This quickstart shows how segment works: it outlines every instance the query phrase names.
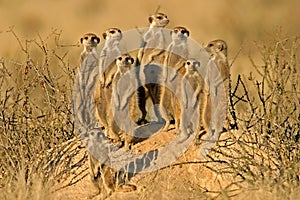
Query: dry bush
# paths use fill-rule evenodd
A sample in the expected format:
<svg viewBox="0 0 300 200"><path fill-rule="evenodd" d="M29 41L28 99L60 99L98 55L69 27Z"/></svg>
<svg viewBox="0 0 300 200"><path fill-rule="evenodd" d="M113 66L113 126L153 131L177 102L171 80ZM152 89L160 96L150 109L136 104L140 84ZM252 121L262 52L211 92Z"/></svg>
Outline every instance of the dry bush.
<svg viewBox="0 0 300 200"><path fill-rule="evenodd" d="M43 37L38 34L35 39L21 40L12 28L7 32L19 45L18 58L10 59L0 58L0 190L0 199L53 199L56 190L75 184L87 175L85 165L86 155L80 140L76 138L72 109L72 91L77 67L70 65L68 60L70 53L79 45L61 45L61 31L53 30L48 36ZM171 189L167 192L163 193L157 185L153 184L153 177L148 174L150 191L141 194L141 199L147 199L155 191L163 197L178 197L184 193L188 199L190 190L195 197L204 199L213 197L226 199L238 195L237 198L243 198L247 195L259 198L264 197L268 198L277 197L281 199L296 198L299 192L300 156L300 102L299 69L296 65L296 52L299 47L299 37L282 40L278 39L267 45L259 46L264 65L258 67L253 60L253 68L257 71L246 77L239 75L235 83L231 83L230 96L231 131L223 135L216 148L212 150L206 161L186 163L196 165L200 169L202 165L228 180L228 185L220 184L220 190L205 188L198 182L191 182L187 172L184 184L178 186L178 182L182 182L181 177L184 173L180 171L172 171L178 179L168 185ZM161 176L159 181L164 182L163 170L154 173ZM169 175L169 171L165 171L167 179L173 180L173 176ZM203 176L200 171L196 177Z"/></svg>
<svg viewBox="0 0 300 200"><path fill-rule="evenodd" d="M86 158L85 153L78 159L78 152L82 149L81 142L77 139L73 139L75 135L75 131L72 112L72 92L74 76L77 71L77 66L70 66L68 62L68 53L78 45L60 45L61 31L53 30L49 35L44 38L37 33L36 39L21 39L16 33L12 27L5 33L11 35L12 40L16 40L19 44L20 49L17 53L18 58L13 59L1 58L0 63L0 162L0 181L1 199L27 199L31 198L42 199L49 197L54 190L50 190L55 183L65 181L69 178L69 174L82 165ZM74 179L69 182L65 184L70 184Z"/></svg>
<svg viewBox="0 0 300 200"><path fill-rule="evenodd" d="M300 42L300 37L284 39L276 39L268 44L258 45L258 49L261 54L263 65L259 66L250 58L256 73L251 73L248 77L239 75L236 83L231 83L230 100L231 125L233 129L228 133L223 135L222 140L218 142L217 148L213 149L208 159L213 162L205 166L221 176L227 176L233 178L228 186L224 187L227 197L238 195L240 192L250 194L262 189L267 193L272 193L276 198L283 199L292 198L299 189L300 173L300 90L299 81L300 83L300 69L296 62L296 53L299 48Z"/></svg>

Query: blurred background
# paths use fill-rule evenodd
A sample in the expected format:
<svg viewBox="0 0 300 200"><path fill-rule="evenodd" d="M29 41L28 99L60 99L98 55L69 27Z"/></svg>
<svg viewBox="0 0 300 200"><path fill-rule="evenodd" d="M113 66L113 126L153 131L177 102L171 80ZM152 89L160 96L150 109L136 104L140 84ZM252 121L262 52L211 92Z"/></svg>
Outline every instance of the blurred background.
<svg viewBox="0 0 300 200"><path fill-rule="evenodd" d="M182 1L160 0L143 1L137 0L128 1L120 0L84 0L80 1L68 0L0 0L0 57L18 59L17 53L20 49L17 42L7 30L12 26L22 41L28 39L37 37L37 32L44 38L54 29L62 30L61 40L66 44L78 44L79 40L83 33L92 32L101 35L106 28L113 27L118 27L123 31L139 27L144 27L148 26L148 16L154 13L160 5L160 11L167 14L170 20L169 28L180 25L187 27L191 33L191 37L201 44L205 44L211 40L219 38L227 41L229 48L229 59L231 62L241 48L241 51L232 68L233 73L239 73L250 67L246 63L248 61L250 65L249 55L256 57L258 52L254 42L270 40L280 33L282 37L289 36L297 36L300 32L300 11L300 0L254 0L250 1L246 0L216 0L212 1L202 0L186 0ZM70 65L78 65L78 58L82 48L78 46L70 53Z"/></svg>

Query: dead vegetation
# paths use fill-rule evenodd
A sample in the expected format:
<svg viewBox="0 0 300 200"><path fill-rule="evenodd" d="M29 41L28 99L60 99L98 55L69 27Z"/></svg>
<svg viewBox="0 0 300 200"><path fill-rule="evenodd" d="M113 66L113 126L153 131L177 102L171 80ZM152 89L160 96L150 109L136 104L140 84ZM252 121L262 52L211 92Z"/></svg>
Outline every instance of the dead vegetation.
<svg viewBox="0 0 300 200"><path fill-rule="evenodd" d="M224 190L229 196L237 194L237 188L241 193L250 190L258 190L264 187L264 191L275 194L280 199L290 199L294 193L295 189L299 190L300 168L299 169L300 154L299 150L300 144L300 105L299 68L296 61L296 53L299 48L300 41L299 37L283 39L278 38L266 45L258 46L258 51L260 51L263 63L262 65L258 65L252 60L254 73L247 75L239 75L235 83L231 82L230 107L231 119L231 125L235 130L225 135L207 159L218 163L217 167L211 163L206 166L216 173L222 175L226 174L232 176L233 180L228 187Z"/></svg>
<svg viewBox="0 0 300 200"><path fill-rule="evenodd" d="M197 161L192 161L185 158L179 163L150 174L143 174L138 177L141 183L148 184L146 190L139 190L139 199L150 199L156 196L169 198L181 195L188 198L205 199L215 198L224 199L247 197L251 194L258 199L265 195L282 199L295 199L299 193L300 155L300 104L299 67L296 54L300 43L299 37L293 37L285 39L277 36L273 41L263 45L257 45L260 52L263 64L258 66L255 61L250 58L253 64L252 72L247 75L238 75L236 81L231 80L230 95L230 113L232 130L222 135L221 139L205 160ZM19 43L18 59L10 58L1 58L0 63L0 164L0 199L53 199L57 191L75 184L84 179L87 174L86 159L86 153L80 140L76 138L76 131L74 125L72 110L72 92L77 66L69 66L68 55L77 45L61 45L61 31L55 30L45 37L37 34L36 39L22 40L11 27L6 33ZM205 168L209 172L209 176L218 176L228 181L218 183L216 187L204 185L204 181L198 181L190 177L201 177ZM162 196L163 189L157 184L167 182L166 190ZM177 183L186 183L181 185Z"/></svg>

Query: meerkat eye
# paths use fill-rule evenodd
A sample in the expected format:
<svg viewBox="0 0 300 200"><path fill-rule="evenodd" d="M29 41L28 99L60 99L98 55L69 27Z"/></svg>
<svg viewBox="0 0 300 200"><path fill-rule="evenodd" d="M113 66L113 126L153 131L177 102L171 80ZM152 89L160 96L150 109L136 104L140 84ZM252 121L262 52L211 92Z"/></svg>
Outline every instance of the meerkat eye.
<svg viewBox="0 0 300 200"><path fill-rule="evenodd" d="M117 58L119 59L117 60L120 60L121 62L122 58L121 56Z"/></svg>
<svg viewBox="0 0 300 200"><path fill-rule="evenodd" d="M116 31L113 30L109 31L109 33L114 34L115 32Z"/></svg>
<svg viewBox="0 0 300 200"><path fill-rule="evenodd" d="M85 35L84 39L87 40L90 38L86 36Z"/></svg>
<svg viewBox="0 0 300 200"><path fill-rule="evenodd" d="M121 30L118 29L118 32L121 33Z"/></svg>
<svg viewBox="0 0 300 200"><path fill-rule="evenodd" d="M178 30L176 29L175 28L174 33L178 33Z"/></svg>
<svg viewBox="0 0 300 200"><path fill-rule="evenodd" d="M162 20L164 18L162 16L158 16L157 19Z"/></svg>
<svg viewBox="0 0 300 200"><path fill-rule="evenodd" d="M187 64L188 65L192 64L188 61Z"/></svg>
<svg viewBox="0 0 300 200"><path fill-rule="evenodd" d="M167 15L164 17L167 18Z"/></svg>
<svg viewBox="0 0 300 200"><path fill-rule="evenodd" d="M208 43L208 47L212 47L213 45L211 42L209 45Z"/></svg>
<svg viewBox="0 0 300 200"><path fill-rule="evenodd" d="M198 61L197 61L193 64L197 67L201 66L200 65L200 62Z"/></svg>
<svg viewBox="0 0 300 200"><path fill-rule="evenodd" d="M126 62L131 62L131 58L130 57L126 57Z"/></svg>

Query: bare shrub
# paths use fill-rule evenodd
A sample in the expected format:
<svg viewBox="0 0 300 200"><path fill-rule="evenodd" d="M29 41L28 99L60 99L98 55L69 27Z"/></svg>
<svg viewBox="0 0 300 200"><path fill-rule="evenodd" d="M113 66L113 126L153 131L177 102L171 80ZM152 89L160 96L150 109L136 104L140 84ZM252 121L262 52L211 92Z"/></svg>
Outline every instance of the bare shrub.
<svg viewBox="0 0 300 200"><path fill-rule="evenodd" d="M232 179L231 183L224 190L229 197L234 196L243 191L256 190L264 188L264 191L274 193L281 199L288 199L295 189L299 189L300 159L300 85L300 69L296 62L296 53L299 48L300 41L298 37L285 39L277 39L268 45L257 45L262 57L263 65L259 66L250 58L256 73L251 73L248 77L239 75L235 84L231 83L230 92L230 101L231 127L235 129L224 135L218 145L209 156L208 160L213 162L206 165L205 166L220 175L229 175Z"/></svg>
<svg viewBox="0 0 300 200"><path fill-rule="evenodd" d="M74 139L75 131L72 112L72 92L74 76L77 70L76 66L71 66L68 62L68 55L77 45L60 45L61 31L53 30L48 36L43 37L37 33L36 39L21 39L16 33L12 27L6 33L19 43L18 57L22 60L3 58L0 61L0 161L0 184L2 199L26 199L36 197L36 199L47 198L47 196L39 196L42 194L50 194L54 190L47 190L57 183L66 181L69 177L70 173L81 166L87 157L84 153L78 158L78 153L82 148L80 140ZM74 179L69 181L67 184L74 182Z"/></svg>

